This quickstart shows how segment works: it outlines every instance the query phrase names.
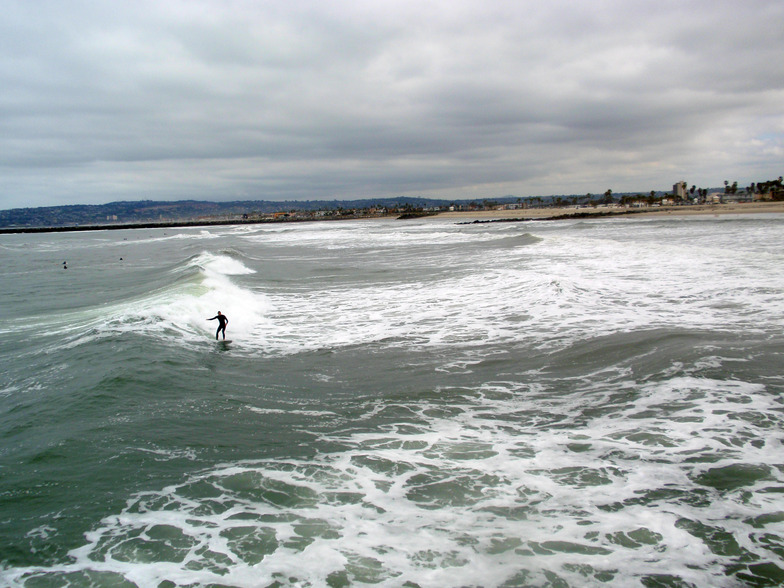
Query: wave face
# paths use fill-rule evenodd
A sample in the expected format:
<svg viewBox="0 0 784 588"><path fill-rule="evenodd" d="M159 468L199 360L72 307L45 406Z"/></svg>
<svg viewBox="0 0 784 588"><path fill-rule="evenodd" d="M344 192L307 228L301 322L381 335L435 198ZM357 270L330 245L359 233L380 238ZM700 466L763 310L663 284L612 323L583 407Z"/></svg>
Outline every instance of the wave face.
<svg viewBox="0 0 784 588"><path fill-rule="evenodd" d="M784 265L779 244L784 215L717 217L643 218L463 225L428 218L411 222L353 221L211 229L153 230L2 236L0 430L0 583L11 586L114 585L159 586L706 586L777 585L784 582L783 358L784 354ZM228 344L214 342L217 309L229 316Z"/></svg>

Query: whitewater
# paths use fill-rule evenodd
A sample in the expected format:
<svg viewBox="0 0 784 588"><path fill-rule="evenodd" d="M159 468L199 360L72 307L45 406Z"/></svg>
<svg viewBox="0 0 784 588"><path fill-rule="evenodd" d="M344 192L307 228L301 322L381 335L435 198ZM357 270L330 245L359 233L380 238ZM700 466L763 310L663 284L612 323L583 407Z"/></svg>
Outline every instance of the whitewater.
<svg viewBox="0 0 784 588"><path fill-rule="evenodd" d="M7 586L412 586L774 586L784 583L784 250L784 215L771 213L713 216L655 216L470 224L441 219L347 221L0 235L0 584ZM218 309L228 316L227 343L214 341Z"/></svg>

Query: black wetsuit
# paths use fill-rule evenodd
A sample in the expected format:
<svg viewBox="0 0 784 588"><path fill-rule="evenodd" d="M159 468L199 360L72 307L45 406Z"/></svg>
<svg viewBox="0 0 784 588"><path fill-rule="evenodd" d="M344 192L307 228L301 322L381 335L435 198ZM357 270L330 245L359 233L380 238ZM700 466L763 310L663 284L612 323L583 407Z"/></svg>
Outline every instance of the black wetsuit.
<svg viewBox="0 0 784 588"><path fill-rule="evenodd" d="M216 339L218 339L218 335L223 331L223 339L225 339L225 330L228 323L228 320L226 316L222 314L219 314L207 320L213 320L218 319L219 323L216 333Z"/></svg>

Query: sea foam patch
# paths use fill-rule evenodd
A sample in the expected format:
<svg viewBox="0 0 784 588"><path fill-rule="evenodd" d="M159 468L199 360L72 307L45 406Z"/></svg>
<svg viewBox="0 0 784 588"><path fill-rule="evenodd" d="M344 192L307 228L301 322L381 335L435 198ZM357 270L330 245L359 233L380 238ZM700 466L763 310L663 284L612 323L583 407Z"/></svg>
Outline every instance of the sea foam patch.
<svg viewBox="0 0 784 588"><path fill-rule="evenodd" d="M497 241L505 237L506 233L498 230L490 231L467 230L452 223L416 224L403 224L390 221L374 221L370 222L335 223L321 223L304 227L278 228L268 227L244 236L246 240L256 244L278 248L295 247L315 247L321 250L366 249L384 250L391 249L402 251L412 246L423 247L433 247Z"/></svg>
<svg viewBox="0 0 784 588"><path fill-rule="evenodd" d="M105 518L71 554L72 564L3 572L10 583L64 573L80 577L101 573L149 585L176 578L183 584L369 584L388 586L405 584L466 585L540 584L557 580L570 585L634 584L664 576L699 585L732 585L725 571L740 559L759 562L781 547L784 530L780 517L765 517L778 499L765 489L784 487L782 472L767 465L781 449L780 435L758 442L773 423L781 430L780 403L756 383L680 376L647 383L597 375L558 393L556 380L488 382L474 391L445 389L429 400L369 401L360 416L336 430L322 432L318 442L342 451L319 453L308 459L277 459L228 463L191 475L181 483L131 497L123 511Z"/></svg>

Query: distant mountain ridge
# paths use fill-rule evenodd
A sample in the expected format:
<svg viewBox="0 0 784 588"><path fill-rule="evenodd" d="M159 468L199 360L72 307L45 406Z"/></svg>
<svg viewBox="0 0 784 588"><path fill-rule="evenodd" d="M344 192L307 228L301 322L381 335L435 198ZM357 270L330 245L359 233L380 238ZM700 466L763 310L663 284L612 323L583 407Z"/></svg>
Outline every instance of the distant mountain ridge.
<svg viewBox="0 0 784 588"><path fill-rule="evenodd" d="M190 200L176 201L121 201L95 205L70 205L28 208L19 208L0 211L0 227L60 227L80 225L96 225L126 223L172 222L212 217L270 214L278 212L352 209L364 209L376 207L395 208L402 207L418 209L448 206L455 201L405 197L356 200L310 201L241 201L219 202ZM517 198L510 197L493 200L498 203L513 201Z"/></svg>
<svg viewBox="0 0 784 588"><path fill-rule="evenodd" d="M418 210L444 209L453 205L465 209L474 207L481 208L517 203L526 203L531 206L566 205L570 202L585 202L591 195L561 195L520 197L509 195L495 198L455 200L412 197L399 197L350 200L275 201L255 200L221 202L192 200L170 201L122 201L92 205L68 205L0 210L0 228L63 227L92 226L143 223L174 223L207 219L217 220L221 219L240 218L244 215L255 216L294 211L320 211L359 210L375 208ZM624 193L612 193L614 200L622 197Z"/></svg>

